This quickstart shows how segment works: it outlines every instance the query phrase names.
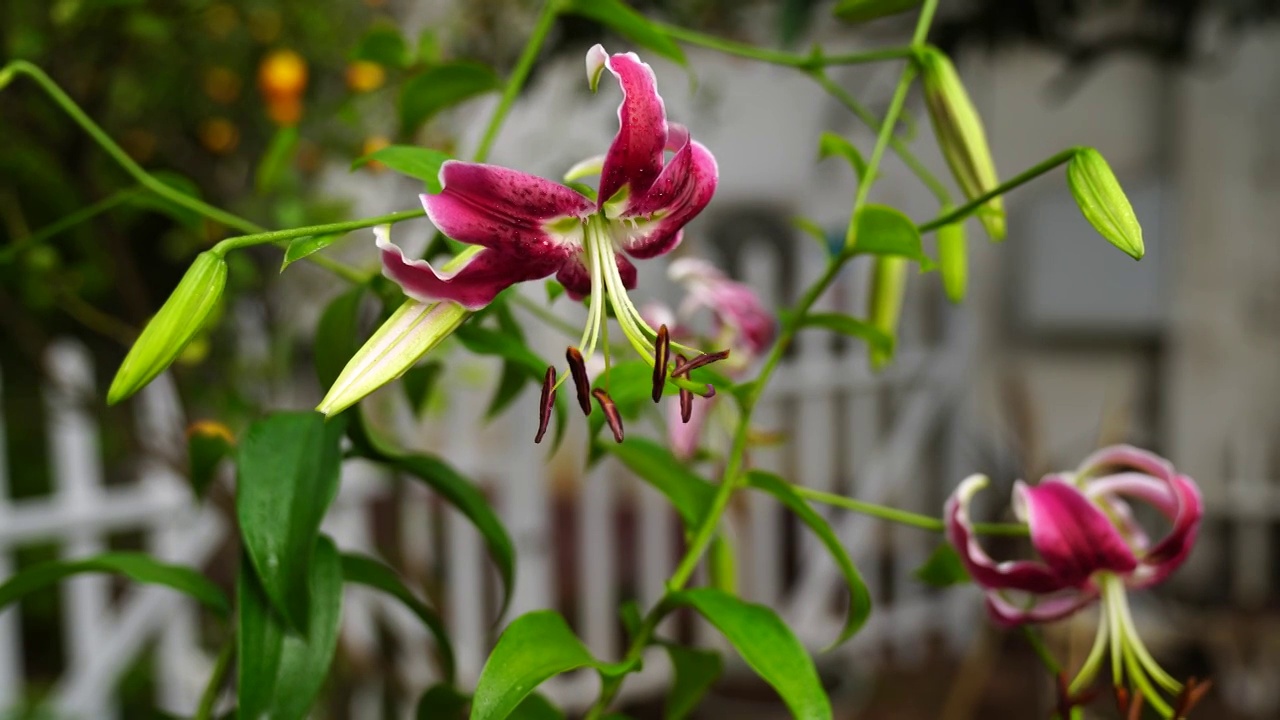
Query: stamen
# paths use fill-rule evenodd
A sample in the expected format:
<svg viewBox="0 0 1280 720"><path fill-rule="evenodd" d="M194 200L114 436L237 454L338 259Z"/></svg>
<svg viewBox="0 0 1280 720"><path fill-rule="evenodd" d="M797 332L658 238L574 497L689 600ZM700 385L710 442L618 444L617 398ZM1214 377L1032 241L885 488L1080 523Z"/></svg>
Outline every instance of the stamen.
<svg viewBox="0 0 1280 720"><path fill-rule="evenodd" d="M680 387L679 392L680 407L682 423L687 424L690 420L692 411L693 397L693 392L684 387ZM675 377L683 377L682 368L689 363L687 359L683 354L677 356L677 362L676 367L672 374Z"/></svg>
<svg viewBox="0 0 1280 720"><path fill-rule="evenodd" d="M1175 701L1174 717L1180 720L1186 717L1190 712L1203 698L1209 691L1213 684L1211 680L1201 681L1194 677L1190 677Z"/></svg>
<svg viewBox="0 0 1280 720"><path fill-rule="evenodd" d="M548 366L541 391L539 428L535 437L535 443L540 443L548 428L557 393L556 371L554 366Z"/></svg>
<svg viewBox="0 0 1280 720"><path fill-rule="evenodd" d="M575 382L579 404L584 414L589 416L591 412L590 395L590 384L583 356L577 348L569 347L566 351L566 357L572 377Z"/></svg>
<svg viewBox="0 0 1280 720"><path fill-rule="evenodd" d="M714 353L703 353L681 366L677 366L677 372L687 376L688 372L727 358L731 352L728 348Z"/></svg>
<svg viewBox="0 0 1280 720"><path fill-rule="evenodd" d="M1114 687L1114 692L1115 700L1118 711L1122 717L1128 718L1130 706L1130 696L1128 690L1123 687ZM1139 692L1138 696L1140 699L1141 695Z"/></svg>
<svg viewBox="0 0 1280 720"><path fill-rule="evenodd" d="M592 391L592 395L596 398L602 410L617 443L623 443L623 426L621 418L616 406L605 390L600 387Z"/></svg>
<svg viewBox="0 0 1280 720"><path fill-rule="evenodd" d="M1145 697L1140 689L1134 695L1132 703L1129 708L1126 720L1141 720L1143 712Z"/></svg>
<svg viewBox="0 0 1280 720"><path fill-rule="evenodd" d="M656 341L654 358L652 400L656 403L660 401L665 383L667 374L670 355L670 343L668 327L664 324L659 327Z"/></svg>

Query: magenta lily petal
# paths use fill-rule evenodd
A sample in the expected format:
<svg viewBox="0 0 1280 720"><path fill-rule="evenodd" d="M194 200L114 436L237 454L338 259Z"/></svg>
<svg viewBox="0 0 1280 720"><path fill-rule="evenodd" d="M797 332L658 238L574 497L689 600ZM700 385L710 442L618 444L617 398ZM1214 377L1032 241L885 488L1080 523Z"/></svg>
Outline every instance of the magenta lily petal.
<svg viewBox="0 0 1280 720"><path fill-rule="evenodd" d="M589 269L583 264L582 256L578 255L570 258L561 265L556 275L556 279L564 286L567 294L575 301L584 299L591 293L591 281ZM637 287L637 271L634 265L621 254L615 253L615 259L625 289L632 290Z"/></svg>
<svg viewBox="0 0 1280 720"><path fill-rule="evenodd" d="M442 233L458 241L525 256L554 256L563 260L582 246L582 229L565 220L576 218L584 219L594 211L591 201L576 191L554 182L525 173L496 166L447 160L439 171L443 190L437 195L423 194L421 198L429 218ZM565 228L558 231L548 225Z"/></svg>
<svg viewBox="0 0 1280 720"><path fill-rule="evenodd" d="M1014 489L1015 502L1021 506L1030 530L1032 542L1043 559L1067 583L1074 586L1086 581L1094 572L1103 571L1126 573L1137 567L1137 559L1110 519L1075 486L1056 476L1050 476L1034 487L1018 482Z"/></svg>
<svg viewBox="0 0 1280 720"><path fill-rule="evenodd" d="M968 505L973 495L988 483L987 478L980 475L974 475L964 480L948 500L945 512L948 538L957 551L974 581L986 588L1012 589L1035 593L1050 593L1064 589L1074 584L1066 581L1046 564L1032 561L1006 561L997 563L989 557L972 531L972 524L969 516Z"/></svg>
<svg viewBox="0 0 1280 720"><path fill-rule="evenodd" d="M1149 451L1128 445L1121 444L1103 448L1090 455L1080 466L1080 473L1086 475L1097 475L1102 468L1133 468L1157 477L1171 477L1174 472L1172 464L1167 460Z"/></svg>
<svg viewBox="0 0 1280 720"><path fill-rule="evenodd" d="M681 242L680 229L704 209L714 195L718 182L718 167L712 154L699 143L689 140L677 152L645 194L632 198L619 217L628 229L620 244L633 257L645 259L661 255L675 248Z"/></svg>
<svg viewBox="0 0 1280 720"><path fill-rule="evenodd" d="M1050 622L1064 618L1076 612L1096 600L1098 596L1097 589L1087 588L1036 600L1029 607L1020 607L1011 602L998 591L987 592L985 600L989 613L998 624L1007 627L1013 627L1024 624Z"/></svg>
<svg viewBox="0 0 1280 720"><path fill-rule="evenodd" d="M556 271L562 261L557 258L528 258L489 249L483 250L464 266L453 273L438 273L426 260L407 260L401 249L390 242L388 235L388 226L379 226L375 231L381 252L384 275L401 286L406 295L421 302L452 301L470 310L477 310L490 303L498 293L515 283L545 277Z"/></svg>
<svg viewBox="0 0 1280 720"><path fill-rule="evenodd" d="M624 95L618 110L619 130L606 155L598 190L598 202L601 207L626 185L632 198L645 194L663 169L663 152L667 142L667 126L664 103L657 90L656 77L650 66L642 61L633 52L610 55L603 64L618 80ZM588 52L588 74L599 73L595 65L604 49L598 44Z"/></svg>

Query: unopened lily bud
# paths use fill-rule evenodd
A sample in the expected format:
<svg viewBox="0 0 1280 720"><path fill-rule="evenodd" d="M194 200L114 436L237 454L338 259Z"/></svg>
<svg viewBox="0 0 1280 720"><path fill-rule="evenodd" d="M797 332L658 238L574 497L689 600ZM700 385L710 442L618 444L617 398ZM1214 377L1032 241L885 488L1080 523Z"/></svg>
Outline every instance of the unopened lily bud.
<svg viewBox="0 0 1280 720"><path fill-rule="evenodd" d="M949 300L954 303L960 303L965 295L967 284L967 258L966 235L963 222L958 222L938 228L937 235L938 265L945 293Z"/></svg>
<svg viewBox="0 0 1280 720"><path fill-rule="evenodd" d="M1109 165L1099 152L1092 148L1080 148L1074 154L1068 166L1068 183L1077 203L1086 219L1108 241L1135 259L1141 259L1145 251L1140 224L1124 192Z"/></svg>
<svg viewBox="0 0 1280 720"><path fill-rule="evenodd" d="M108 404L114 404L130 396L143 387L167 368L197 334L208 318L222 294L226 283L227 267L222 257L207 251L198 255L170 297L146 326L121 365L108 392Z"/></svg>
<svg viewBox="0 0 1280 720"><path fill-rule="evenodd" d="M896 332L904 295L909 259L899 256L884 255L877 257L870 292L869 312L871 324L889 336L896 339ZM892 351L871 348L870 355L873 369L879 369L892 359Z"/></svg>
<svg viewBox="0 0 1280 720"><path fill-rule="evenodd" d="M981 120L950 59L936 48L929 47L918 54L925 98L937 140L957 182L968 198L972 200L995 188L999 183ZM1002 199L998 196L985 203L977 214L992 240L1002 240L1005 235L1005 218Z"/></svg>
<svg viewBox="0 0 1280 720"><path fill-rule="evenodd" d="M709 556L709 572L712 586L721 591L734 595L738 595L738 578L736 557L733 544L727 536L720 534L714 538Z"/></svg>

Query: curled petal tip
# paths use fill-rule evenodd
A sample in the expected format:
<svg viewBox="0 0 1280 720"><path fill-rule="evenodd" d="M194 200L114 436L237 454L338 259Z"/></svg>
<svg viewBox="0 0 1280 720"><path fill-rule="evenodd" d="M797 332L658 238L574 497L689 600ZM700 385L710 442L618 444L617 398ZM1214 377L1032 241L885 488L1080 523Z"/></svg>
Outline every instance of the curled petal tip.
<svg viewBox="0 0 1280 720"><path fill-rule="evenodd" d="M591 92L597 91L600 76L606 67L609 57L607 52L601 44L597 44L588 50L586 57L586 68L588 81Z"/></svg>

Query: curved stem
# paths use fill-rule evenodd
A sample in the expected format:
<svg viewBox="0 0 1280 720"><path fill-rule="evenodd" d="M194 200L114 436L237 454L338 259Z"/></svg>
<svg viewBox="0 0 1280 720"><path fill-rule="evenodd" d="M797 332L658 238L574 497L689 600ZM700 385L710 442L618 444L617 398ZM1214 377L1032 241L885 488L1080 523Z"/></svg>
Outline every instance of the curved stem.
<svg viewBox="0 0 1280 720"><path fill-rule="evenodd" d="M863 64L910 57L916 53L912 46L897 46L855 53L845 53L833 55L825 55L815 52L808 54L799 54L759 47L664 23L654 23L669 37L685 43L703 47L727 54L751 59L775 65L805 69L844 65Z"/></svg>
<svg viewBox="0 0 1280 720"><path fill-rule="evenodd" d="M523 86L559 12L560 0L547 0L544 4L531 34L514 69L508 79L500 101L492 115L473 158L474 162L482 162L486 159L499 130L507 114Z"/></svg>
<svg viewBox="0 0 1280 720"><path fill-rule="evenodd" d="M273 243L314 235L326 235L342 233L383 224L390 224L425 216L425 210L415 209L364 219L271 231L260 232L229 238L221 241L212 248L212 252L222 255L229 251L262 244Z"/></svg>
<svg viewBox="0 0 1280 720"><path fill-rule="evenodd" d="M4 89L15 76L24 75L30 78L130 176L145 189L179 206L194 211L202 216L244 233L257 234L267 231L264 227L186 194L166 184L142 168L53 81L43 70L27 61L15 60L0 68L0 90ZM365 279L362 274L334 260L314 254L306 259L352 282L361 282Z"/></svg>
<svg viewBox="0 0 1280 720"><path fill-rule="evenodd" d="M231 660L234 655L236 645L234 641L229 641L224 645L217 658L211 676L201 697L193 720L212 720L214 707L225 676L231 664Z"/></svg>
<svg viewBox="0 0 1280 720"><path fill-rule="evenodd" d="M1077 152L1078 148L1069 148L1058 153L1002 183L972 200L929 221L918 225L918 231L925 233L961 220L973 214L988 201L1009 191L1071 160Z"/></svg>
<svg viewBox="0 0 1280 720"><path fill-rule="evenodd" d="M74 212L41 228L0 251L0 264L8 263L28 249L95 217L129 201L140 193L140 188L130 188L115 193L99 201Z"/></svg>
<svg viewBox="0 0 1280 720"><path fill-rule="evenodd" d="M799 485L792 485L791 489L806 499L895 523L933 532L945 532L946 525L943 519L858 500L844 496L804 487ZM1015 523L975 523L972 530L978 534L1023 537L1029 535L1029 529L1026 525Z"/></svg>

